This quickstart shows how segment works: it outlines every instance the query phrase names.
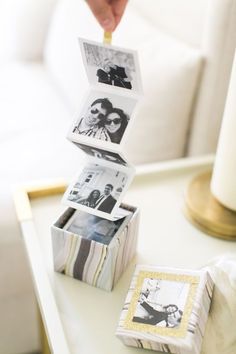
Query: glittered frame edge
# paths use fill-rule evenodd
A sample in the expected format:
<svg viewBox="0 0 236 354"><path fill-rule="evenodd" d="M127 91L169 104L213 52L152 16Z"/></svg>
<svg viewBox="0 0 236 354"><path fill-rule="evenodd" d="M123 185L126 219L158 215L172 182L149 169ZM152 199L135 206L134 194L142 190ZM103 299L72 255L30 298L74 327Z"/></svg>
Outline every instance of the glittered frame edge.
<svg viewBox="0 0 236 354"><path fill-rule="evenodd" d="M173 337L177 337L181 338L185 337L187 333L187 329L193 306L196 293L200 280L200 276L194 276L183 274L170 273L151 271L141 271L135 276L137 277L135 286L129 307L124 323L124 328L129 330L158 334L164 336ZM179 328L174 328L158 327L154 325L138 323L132 321L136 308L140 294L143 282L145 278L151 278L156 279L182 282L190 284L190 287L186 301L181 322Z"/></svg>

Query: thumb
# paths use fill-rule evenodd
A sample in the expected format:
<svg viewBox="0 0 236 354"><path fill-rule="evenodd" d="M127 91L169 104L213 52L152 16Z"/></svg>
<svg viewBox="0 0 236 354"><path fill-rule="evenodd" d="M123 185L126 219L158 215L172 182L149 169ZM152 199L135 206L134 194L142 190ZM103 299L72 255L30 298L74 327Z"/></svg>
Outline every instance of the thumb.
<svg viewBox="0 0 236 354"><path fill-rule="evenodd" d="M95 17L96 18L103 29L108 32L112 32L115 28L115 18L113 14L112 9L107 0L87 0L87 3Z"/></svg>

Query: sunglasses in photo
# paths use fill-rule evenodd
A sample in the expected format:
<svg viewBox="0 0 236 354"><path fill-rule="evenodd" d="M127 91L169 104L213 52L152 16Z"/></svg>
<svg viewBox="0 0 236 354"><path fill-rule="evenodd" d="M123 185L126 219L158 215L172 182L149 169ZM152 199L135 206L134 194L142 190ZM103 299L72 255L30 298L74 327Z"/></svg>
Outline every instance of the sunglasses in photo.
<svg viewBox="0 0 236 354"><path fill-rule="evenodd" d="M100 113L101 115L103 115L96 107L95 109L91 109L90 111L92 114L96 114Z"/></svg>
<svg viewBox="0 0 236 354"><path fill-rule="evenodd" d="M105 125L111 125L112 123L116 125L121 123L121 118L115 118L114 120L108 119L105 120Z"/></svg>

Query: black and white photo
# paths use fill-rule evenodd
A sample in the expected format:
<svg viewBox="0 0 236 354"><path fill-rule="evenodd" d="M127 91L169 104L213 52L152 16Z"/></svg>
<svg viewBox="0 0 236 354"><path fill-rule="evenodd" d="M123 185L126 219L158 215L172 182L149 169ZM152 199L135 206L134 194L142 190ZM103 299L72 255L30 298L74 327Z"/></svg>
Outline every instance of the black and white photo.
<svg viewBox="0 0 236 354"><path fill-rule="evenodd" d="M146 349L151 349L157 352L174 353L191 353L200 354L202 341L212 298L214 284L208 269L204 268L197 270L142 264L137 264L130 285L122 310L119 323L116 334L123 342L124 344Z"/></svg>
<svg viewBox="0 0 236 354"><path fill-rule="evenodd" d="M132 179L134 171L132 170L127 171L127 168L119 165L119 168L110 168L108 163L104 166L89 162L82 170L78 177L69 186L63 197L63 202L67 205L77 209L86 211L99 216L104 216L107 218L113 219L115 210L120 204L122 195L123 195Z"/></svg>
<svg viewBox="0 0 236 354"><path fill-rule="evenodd" d="M82 107L80 112L76 113L75 118L68 135L68 139L74 142L83 142L91 140L98 142L99 141L108 144L118 145L122 143L130 125L130 117L133 112L137 102L137 99L133 98L106 92L104 91L90 90L90 91Z"/></svg>
<svg viewBox="0 0 236 354"><path fill-rule="evenodd" d="M80 39L80 43L82 55L88 78L91 84L101 84L132 91L141 92L140 74L137 57L137 52L129 50L112 46L112 47L102 44Z"/></svg>
<svg viewBox="0 0 236 354"><path fill-rule="evenodd" d="M131 218L127 216L113 221L102 218L98 216L87 213L83 211L76 210L74 214L69 220L63 228L68 231L78 235L84 238L98 242L107 245L111 242L115 235L120 231L121 226L122 225Z"/></svg>
<svg viewBox="0 0 236 354"><path fill-rule="evenodd" d="M145 278L143 282L132 321L137 323L146 324L159 327L174 328L178 328L181 322L185 305L189 291L189 284L184 282L152 278Z"/></svg>
<svg viewBox="0 0 236 354"><path fill-rule="evenodd" d="M97 147L90 146L82 144L77 143L73 143L79 148L82 149L85 153L98 159L100 159L114 163L120 164L126 166L127 166L127 162L118 154L113 152L97 148Z"/></svg>

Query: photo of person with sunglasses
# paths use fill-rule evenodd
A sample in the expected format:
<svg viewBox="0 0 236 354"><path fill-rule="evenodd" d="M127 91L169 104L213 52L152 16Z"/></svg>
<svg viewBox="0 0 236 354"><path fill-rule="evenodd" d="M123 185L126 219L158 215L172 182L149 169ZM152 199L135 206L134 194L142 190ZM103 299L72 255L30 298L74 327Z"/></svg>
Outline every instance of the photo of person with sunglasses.
<svg viewBox="0 0 236 354"><path fill-rule="evenodd" d="M127 114L125 114L123 110L118 108L112 108L112 109L108 111L106 116L104 118L100 123L100 129L95 133L94 137L103 140L118 144L119 144L122 138L128 123L129 118Z"/></svg>
<svg viewBox="0 0 236 354"><path fill-rule="evenodd" d="M82 135L90 136L94 137L101 126L102 125L101 121L104 120L105 117L108 111L112 110L112 103L106 98L99 98L94 101L89 107L85 116L81 118L79 122L73 129L73 133L78 133ZM102 137L102 135L101 136L101 140L106 140L106 137ZM100 134L102 134L102 130L101 132L100 130Z"/></svg>
<svg viewBox="0 0 236 354"><path fill-rule="evenodd" d="M121 109L113 107L111 102L106 98L99 98L92 103L88 109L87 113L79 122L73 129L73 133L84 135L97 139L114 143L119 144L122 138L128 123L129 118L127 114Z"/></svg>
<svg viewBox="0 0 236 354"><path fill-rule="evenodd" d="M115 143L119 143L121 140L128 123L128 117L124 112L122 109L114 108L110 111L109 111L104 120L104 127L108 135L111 142Z"/></svg>

